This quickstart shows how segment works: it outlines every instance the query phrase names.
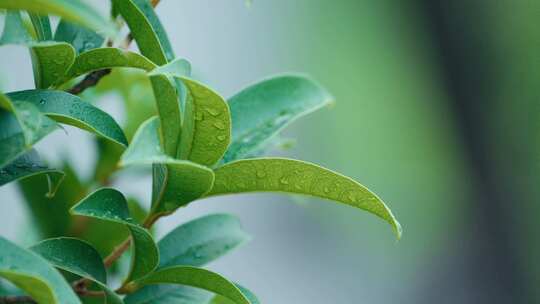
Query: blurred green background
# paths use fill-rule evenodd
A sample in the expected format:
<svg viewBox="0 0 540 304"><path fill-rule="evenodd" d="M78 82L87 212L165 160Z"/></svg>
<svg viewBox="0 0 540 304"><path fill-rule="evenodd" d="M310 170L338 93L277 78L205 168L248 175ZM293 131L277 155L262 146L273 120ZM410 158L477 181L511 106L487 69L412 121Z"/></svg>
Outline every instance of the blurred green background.
<svg viewBox="0 0 540 304"><path fill-rule="evenodd" d="M180 222L210 212L231 212L240 216L247 231L255 236L251 243L211 266L252 289L266 303L540 303L540 225L537 219L540 212L540 28L540 2L527 0L381 1L353 0L330 1L316 0L255 0L249 8L240 1L164 0L157 9L178 55L192 61L195 75L229 97L247 84L271 74L292 71L308 73L329 88L336 98L337 106L317 112L284 132L298 141L292 150L275 152L308 160L350 175L380 195L390 206L404 227L404 238L397 243L388 228L374 217L350 208L318 200L266 194L207 200L165 220L158 228L158 234L164 234ZM0 63L6 71L20 65L21 73L4 79L5 87L12 90L31 87L31 70L26 54L18 55L1 50ZM5 210L25 212L15 187L1 188L2 210L0 231L14 237L21 229ZM147 201L150 195L148 180L127 179L116 185L124 191ZM71 130L69 140L76 140L67 150L73 155L80 152L79 133ZM107 1L89 2L107 11ZM67 139L62 133L42 145ZM87 171L93 162L86 160L78 168ZM60 148L50 150L52 159ZM114 107L104 106L114 113Z"/></svg>

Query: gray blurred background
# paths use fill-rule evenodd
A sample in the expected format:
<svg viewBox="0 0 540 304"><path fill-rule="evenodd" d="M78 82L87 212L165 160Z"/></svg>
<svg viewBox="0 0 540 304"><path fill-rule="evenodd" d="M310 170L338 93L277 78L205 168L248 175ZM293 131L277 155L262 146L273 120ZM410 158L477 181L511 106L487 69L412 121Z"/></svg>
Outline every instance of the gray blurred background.
<svg viewBox="0 0 540 304"><path fill-rule="evenodd" d="M351 176L380 195L390 206L404 227L404 238L397 243L386 224L362 211L315 199L280 195L258 194L209 199L193 204L158 223L157 235L163 235L178 224L213 211L237 214L254 240L209 267L252 289L265 303L540 303L540 241L539 206L540 152L540 26L540 2L524 0L481 1L315 0L255 0L249 8L241 1L163 0L157 9L178 56L191 60L195 76L227 97L262 77L287 71L306 72L328 87L338 100L336 106L307 117L284 133L297 139L295 148L278 154L313 161ZM95 147L88 134L66 126L67 134L58 131L37 146L53 164L65 156L87 177L95 163ZM0 233L9 239L31 243L30 220L17 187L11 184L0 189ZM0 47L1 85L5 91L33 88L32 71L28 52L21 46ZM123 174L115 186L149 205L151 178ZM107 96L98 105L122 121L122 107L115 96ZM88 1L107 14L108 1Z"/></svg>

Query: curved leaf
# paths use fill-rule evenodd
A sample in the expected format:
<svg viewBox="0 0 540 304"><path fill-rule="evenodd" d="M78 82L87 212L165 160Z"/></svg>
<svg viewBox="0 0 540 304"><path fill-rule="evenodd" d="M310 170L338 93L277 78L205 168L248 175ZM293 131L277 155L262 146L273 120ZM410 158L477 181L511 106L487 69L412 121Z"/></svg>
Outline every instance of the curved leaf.
<svg viewBox="0 0 540 304"><path fill-rule="evenodd" d="M398 238L401 236L401 227L390 210L379 197L360 184L348 177L311 163L296 160L279 158L260 158L235 161L216 169L214 187L206 196L211 196L223 194L253 192L282 192L303 194L336 201L365 210L387 221L393 228Z"/></svg>
<svg viewBox="0 0 540 304"><path fill-rule="evenodd" d="M120 127L110 115L89 103L85 102L78 97L63 91L43 90L27 90L25 91L12 92L7 94L12 100L21 101L36 107L43 113L61 123L69 124L96 134L110 140L123 146L127 146L127 140Z"/></svg>
<svg viewBox="0 0 540 304"><path fill-rule="evenodd" d="M171 213L179 207L184 205L202 196L209 191L212 186L214 178L212 170L203 166L187 161L173 159L165 154L159 142L159 133L158 135L159 122L157 117L153 117L143 123L135 134L131 144L126 150L121 158L121 165L153 164L153 186L152 213Z"/></svg>
<svg viewBox="0 0 540 304"><path fill-rule="evenodd" d="M173 157L176 156L178 145L180 139L182 126L181 119L180 105L178 99L176 88L171 81L168 76L161 74L150 76L155 99L161 125L159 129L162 135L162 143L165 150L166 154Z"/></svg>
<svg viewBox="0 0 540 304"><path fill-rule="evenodd" d="M102 283L106 283L106 271L99 253L90 244L75 238L62 237L58 238L46 239L30 247L29 249L43 257L55 266L62 269L76 274L82 277L91 279Z"/></svg>
<svg viewBox="0 0 540 304"><path fill-rule="evenodd" d="M105 39L97 33L89 29L68 21L64 19L61 19L56 29L54 36L54 41L65 42L71 44L75 50L77 54L96 48L100 47L103 43Z"/></svg>
<svg viewBox="0 0 540 304"><path fill-rule="evenodd" d="M19 11L13 10L7 10L6 12L3 32L0 38L0 45L13 44L19 44L26 45L32 42L33 38L25 27L21 16Z"/></svg>
<svg viewBox="0 0 540 304"><path fill-rule="evenodd" d="M231 132L231 118L228 105L221 96L209 88L193 80L183 77L182 80L188 89L187 95L185 119L183 127L179 153L180 157L207 166L211 166L220 160L226 151L230 142Z"/></svg>
<svg viewBox="0 0 540 304"><path fill-rule="evenodd" d="M223 296L237 304L249 304L251 303L241 291L235 285L225 278L218 274L204 269L188 266L175 266L173 267L165 268L152 273L145 277L133 283L130 287L130 289L137 289L146 285L161 284L179 284L199 288L216 293L217 294Z"/></svg>
<svg viewBox="0 0 540 304"><path fill-rule="evenodd" d="M32 24L35 31L37 40L40 41L45 41L52 40L52 32L49 18L47 15L37 14L32 12L28 12Z"/></svg>
<svg viewBox="0 0 540 304"><path fill-rule="evenodd" d="M123 303L122 299L106 286L106 272L105 267L99 254L96 249L89 244L79 239L62 237L63 238L46 239L29 248L34 252L40 255L58 268L89 279L98 284L101 289L105 292L107 303Z"/></svg>
<svg viewBox="0 0 540 304"><path fill-rule="evenodd" d="M83 53L76 57L73 64L62 79L56 83L60 84L77 77L90 72L103 69L117 67L125 67L136 68L150 71L156 67L154 64L143 56L133 52L116 48L109 47L105 48L96 48Z"/></svg>
<svg viewBox="0 0 540 304"><path fill-rule="evenodd" d="M104 32L110 35L115 35L116 31L111 23L103 17L92 8L80 0L0 0L0 8L19 10L26 10L35 13L44 15L49 14L59 16L97 31L100 32Z"/></svg>
<svg viewBox="0 0 540 304"><path fill-rule="evenodd" d="M49 190L46 195L48 197L52 197L65 177L65 173L60 170L55 169L44 166L36 151L33 149L21 156L7 166L0 169L0 186L4 185L11 182L40 174L45 174L46 176Z"/></svg>
<svg viewBox="0 0 540 304"><path fill-rule="evenodd" d="M75 50L70 44L63 42L41 42L32 45L31 50L34 74L34 80L37 88L44 89L49 87L56 83L67 71L74 61L75 57Z"/></svg>
<svg viewBox="0 0 540 304"><path fill-rule="evenodd" d="M51 132L56 129L57 125L54 121L42 114L37 107L29 103L23 102L11 101L7 96L0 93L0 168L8 164L27 151L37 142Z"/></svg>
<svg viewBox="0 0 540 304"><path fill-rule="evenodd" d="M0 276L10 281L26 292L39 303L50 303L55 304L59 303L66 304L79 304L81 303L69 285L59 273L44 259L38 255L15 245L2 237L0 237Z"/></svg>
<svg viewBox="0 0 540 304"><path fill-rule="evenodd" d="M166 64L161 66L157 67L148 73L151 76L161 74L174 77L189 77L191 74L191 63L185 59L181 58L177 58Z"/></svg>
<svg viewBox="0 0 540 304"><path fill-rule="evenodd" d="M259 304L260 302L256 296L249 290L242 286L238 284L236 284L237 288L241 290L245 297L249 300L251 304ZM228 299L220 295L217 295L213 297L213 299L207 304L230 304L235 302L232 302Z"/></svg>
<svg viewBox="0 0 540 304"><path fill-rule="evenodd" d="M203 290L196 288L179 285L169 284L161 284L157 285L150 285L142 288L133 293L128 294L124 299L125 304L208 304L211 299L213 294Z"/></svg>
<svg viewBox="0 0 540 304"><path fill-rule="evenodd" d="M248 240L249 236L241 229L240 221L236 217L226 214L213 214L196 219L177 227L169 233L158 242L158 246L160 253L160 263L158 268L177 265L202 266L222 256Z"/></svg>
<svg viewBox="0 0 540 304"><path fill-rule="evenodd" d="M109 188L102 188L92 193L82 200L70 210L72 214L96 218L107 221L125 224L130 231L133 243L133 251L131 269L126 282L137 279L153 271L159 263L159 259L158 250L154 242L152 237L147 230L134 223L130 215L126 199L119 191Z"/></svg>
<svg viewBox="0 0 540 304"><path fill-rule="evenodd" d="M284 128L298 118L330 104L333 102L333 97L319 84L307 77L298 75L284 75L265 80L250 86L228 100L232 119L232 137L231 144L224 157L225 162L236 160L249 156L252 151L259 149Z"/></svg>
<svg viewBox="0 0 540 304"><path fill-rule="evenodd" d="M119 12L128 25L130 32L142 54L158 65L163 65L167 63L167 59L165 52L156 32L151 23L140 8L133 0L111 0L115 11Z"/></svg>

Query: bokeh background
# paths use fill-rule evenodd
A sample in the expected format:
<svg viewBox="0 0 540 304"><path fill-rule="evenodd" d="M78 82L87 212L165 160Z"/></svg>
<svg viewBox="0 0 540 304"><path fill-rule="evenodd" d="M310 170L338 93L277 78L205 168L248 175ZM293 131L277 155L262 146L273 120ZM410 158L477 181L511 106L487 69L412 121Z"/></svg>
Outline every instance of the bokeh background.
<svg viewBox="0 0 540 304"><path fill-rule="evenodd" d="M309 73L327 87L338 99L335 107L319 111L288 129L284 135L297 139L294 148L274 153L310 160L351 176L378 193L390 206L404 227L403 240L396 242L389 228L381 221L361 211L320 200L268 194L258 194L203 200L160 222L156 233L161 236L178 224L209 212L226 212L238 215L254 240L209 267L249 287L266 303L540 303L540 163L540 2L529 0L455 0L451 1L347 0L334 1L320 0L256 0L248 7L243 1L163 0L157 9L178 56L190 59L196 76L228 97L249 84L268 75L290 71ZM53 164L66 156L83 175L89 175L95 163L95 148L90 135L67 127L67 133L56 132L37 146ZM0 188L0 234L24 244L34 241L28 230L33 224L17 186L10 185ZM4 91L34 88L29 55L23 47L7 46L0 48L1 84ZM148 204L150 196L150 178L127 174L117 179L116 187ZM107 96L98 104L121 120L124 116L116 96ZM87 1L107 13L108 1Z"/></svg>

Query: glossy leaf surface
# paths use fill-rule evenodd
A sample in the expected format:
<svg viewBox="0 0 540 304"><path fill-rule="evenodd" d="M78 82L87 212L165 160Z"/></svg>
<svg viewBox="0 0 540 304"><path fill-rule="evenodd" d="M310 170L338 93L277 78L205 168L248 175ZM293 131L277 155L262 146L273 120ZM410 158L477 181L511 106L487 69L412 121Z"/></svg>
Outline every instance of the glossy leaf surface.
<svg viewBox="0 0 540 304"><path fill-rule="evenodd" d="M1 237L0 238L0 276L10 281L20 288L28 293L34 299L40 303L63 304L79 304L81 303L69 285L58 271L53 268L47 261L40 256L32 252L22 248Z"/></svg>
<svg viewBox="0 0 540 304"><path fill-rule="evenodd" d="M57 124L52 120L41 113L37 107L30 103L24 102L13 101L5 95L0 94L0 168L8 164L30 149L38 141L57 128Z"/></svg>
<svg viewBox="0 0 540 304"><path fill-rule="evenodd" d="M114 35L116 32L113 25L92 8L80 0L0 0L0 8L19 10L26 10L35 13L44 15L49 14L59 16L92 29L99 32L104 32L110 35Z"/></svg>
<svg viewBox="0 0 540 304"><path fill-rule="evenodd" d="M128 25L132 36L136 42L138 47L143 55L158 65L163 65L167 63L167 59L165 52L156 32L151 23L147 18L145 14L133 0L112 0L113 7L121 15Z"/></svg>
<svg viewBox="0 0 540 304"><path fill-rule="evenodd" d="M202 266L222 256L248 240L249 236L242 230L239 219L229 214L213 214L196 219L179 226L170 232L158 242L160 254L160 261L159 268L170 266L179 265Z"/></svg>
<svg viewBox="0 0 540 304"><path fill-rule="evenodd" d="M249 159L237 161L227 164L215 170L215 180L214 187L207 196L212 196L222 194L253 192L284 192L308 195L340 202L344 204L365 210L389 222L399 239L401 235L401 227L390 210L381 199L365 187L348 177L311 163L296 160L280 158L261 158L259 159Z"/></svg>
<svg viewBox="0 0 540 304"><path fill-rule="evenodd" d="M133 293L129 294L123 299L126 304L208 304L214 294L197 288L171 284L160 284L158 285L150 285L142 288Z"/></svg>
<svg viewBox="0 0 540 304"><path fill-rule="evenodd" d="M48 88L58 81L64 75L75 59L75 51L70 44L63 42L42 42L32 46L31 49L32 58L33 62L34 76L35 83L37 88L44 89Z"/></svg>
<svg viewBox="0 0 540 304"><path fill-rule="evenodd" d="M212 166L222 158L228 147L231 136L231 118L228 105L222 97L214 91L199 82L186 78L181 78L187 89L186 111L184 125L180 144L180 157L207 166Z"/></svg>
<svg viewBox="0 0 540 304"><path fill-rule="evenodd" d="M261 149L273 137L289 124L300 117L328 105L333 102L333 98L324 88L314 81L304 76L294 75L284 75L265 80L248 87L228 100L232 119L232 139L231 144L224 158L225 162L246 158L255 150Z"/></svg>
<svg viewBox="0 0 540 304"><path fill-rule="evenodd" d="M94 31L87 28L74 23L68 21L64 19L61 19L56 29L54 36L54 41L65 42L71 44L75 50L77 54L93 49L100 47L104 43L104 38L100 35Z"/></svg>
<svg viewBox="0 0 540 304"><path fill-rule="evenodd" d="M98 70L117 67L125 67L142 69L148 71L155 68L154 64L143 56L133 52L124 50L117 48L108 47L102 48L93 49L83 53L76 57L74 63L66 73L66 75L57 83L62 83L87 73Z"/></svg>
<svg viewBox="0 0 540 304"><path fill-rule="evenodd" d="M46 193L46 197L52 197L55 193L65 176L61 170L50 168L44 165L36 151L32 149L28 152L22 155L14 161L6 166L0 169L0 186L4 185L11 182L38 175L46 175L42 182L48 184L48 190Z"/></svg>
<svg viewBox="0 0 540 304"><path fill-rule="evenodd" d="M250 302L242 292L230 281L218 274L204 269L188 266L175 266L162 269L152 273L138 281L134 283L135 288L148 285L169 283L172 284L179 284L199 288L210 291L225 297L234 303L239 304L250 304Z"/></svg>
<svg viewBox="0 0 540 304"><path fill-rule="evenodd" d="M249 290L242 286L238 284L236 284L237 288L241 290L245 297L249 300L251 304L259 304L260 302L256 296ZM209 304L230 304L235 302L232 302L227 298L220 295L215 295Z"/></svg>
<svg viewBox="0 0 540 304"><path fill-rule="evenodd" d="M136 133L131 144L121 157L121 165L154 164L153 194L152 213L169 213L186 204L202 196L210 190L214 179L213 172L208 168L188 161L176 160L166 155L159 143L159 136L158 131L159 125L159 121L157 117L153 117L142 124Z"/></svg>
<svg viewBox="0 0 540 304"><path fill-rule="evenodd" d="M126 199L119 191L109 188L102 188L92 193L82 200L70 210L72 214L95 218L107 221L125 224L130 231L132 237L133 245L132 263L130 272L126 281L134 280L144 276L154 270L158 264L159 260L158 251L157 247L148 231L134 222L130 215Z"/></svg>
<svg viewBox="0 0 540 304"><path fill-rule="evenodd" d="M169 77L165 75L160 74L151 76L150 77L160 121L160 131L165 154L175 158L181 133L182 125L180 106L178 99L176 88Z"/></svg>
<svg viewBox="0 0 540 304"><path fill-rule="evenodd" d="M120 127L110 115L96 107L82 100L76 96L62 91L44 90L28 90L24 91L20 91L7 94L13 100L20 100L37 108L41 112L54 119L59 122L71 125L91 132L108 139L123 146L127 146L127 140Z"/></svg>
<svg viewBox="0 0 540 304"><path fill-rule="evenodd" d="M53 265L58 268L89 279L97 284L105 293L107 303L114 304L123 303L122 299L106 286L106 271L100 255L91 245L81 240L74 238L63 238L46 239L31 247L30 249L49 261Z"/></svg>

